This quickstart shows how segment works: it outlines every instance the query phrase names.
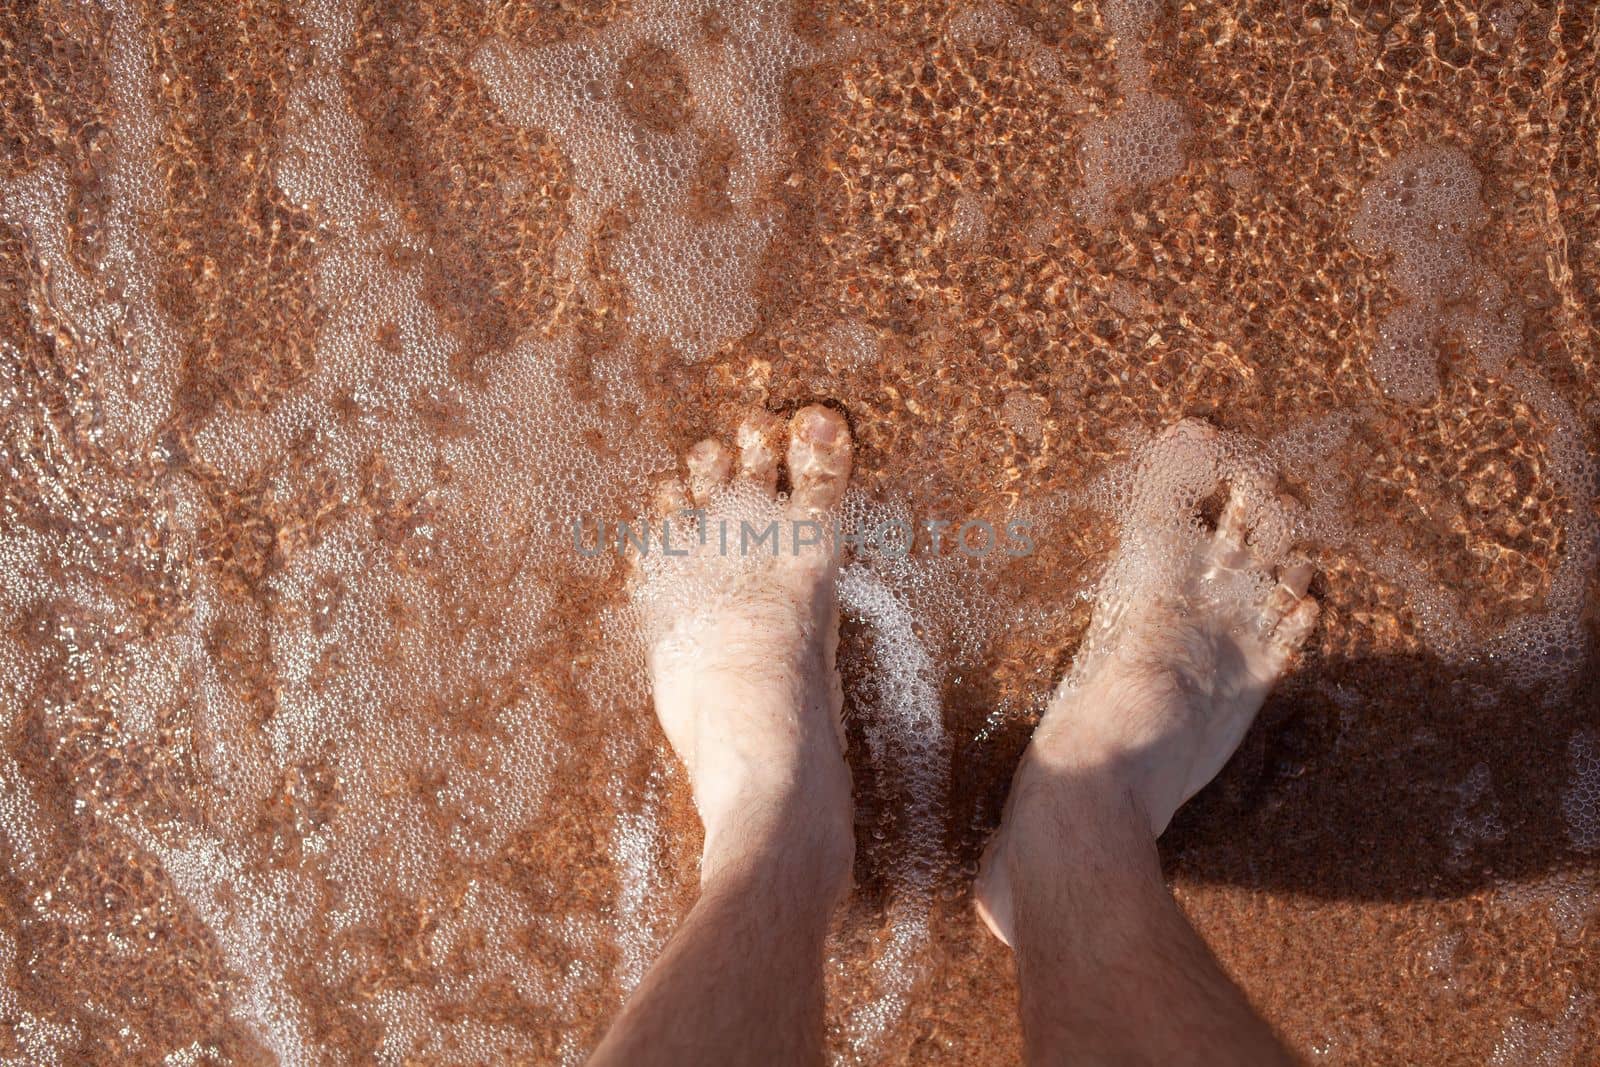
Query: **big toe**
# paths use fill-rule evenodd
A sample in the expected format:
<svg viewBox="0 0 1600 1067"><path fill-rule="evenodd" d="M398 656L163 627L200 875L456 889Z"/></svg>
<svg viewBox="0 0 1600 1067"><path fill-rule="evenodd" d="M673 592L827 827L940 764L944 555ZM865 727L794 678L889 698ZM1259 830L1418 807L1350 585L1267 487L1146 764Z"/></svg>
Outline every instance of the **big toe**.
<svg viewBox="0 0 1600 1067"><path fill-rule="evenodd" d="M849 429L842 415L821 405L812 405L798 411L790 421L790 438L786 460L791 484L791 508L799 517L808 517L833 509L842 498L851 469L852 449Z"/></svg>

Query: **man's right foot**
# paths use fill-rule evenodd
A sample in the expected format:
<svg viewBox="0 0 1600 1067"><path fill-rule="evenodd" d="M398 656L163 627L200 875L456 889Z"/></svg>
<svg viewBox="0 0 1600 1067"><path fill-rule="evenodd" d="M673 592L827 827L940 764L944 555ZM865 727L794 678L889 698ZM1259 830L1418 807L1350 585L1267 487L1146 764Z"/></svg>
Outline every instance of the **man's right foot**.
<svg viewBox="0 0 1600 1067"><path fill-rule="evenodd" d="M1138 468L1118 556L1107 573L1091 626L1073 669L1055 692L1013 779L1005 816L985 852L974 892L978 913L993 934L1010 945L1013 914L1008 872L1016 808L1052 796L1051 781L1082 774L1127 788L1159 837L1177 808L1211 780L1235 751L1269 692L1315 624L1319 605L1305 594L1313 571L1308 564L1286 562L1295 505L1275 494L1260 466L1229 470L1225 437L1205 422L1187 419L1156 440ZM1218 474L1229 481L1230 497L1214 532L1202 533L1192 506L1165 486L1172 480L1198 497L1216 489ZM1163 488L1152 493L1139 490L1159 477Z"/></svg>
<svg viewBox="0 0 1600 1067"><path fill-rule="evenodd" d="M716 439L702 440L686 456L687 480L671 477L658 488L657 519L677 547L638 557L633 596L647 629L647 663L655 709L668 741L684 764L705 830L702 876L759 838L763 814L800 808L836 876L831 881L843 886L853 857L850 776L843 757L842 690L836 664L839 620L832 522L845 490L852 462L851 435L842 414L814 404L795 413L785 432L776 417L762 412L740 427L737 458ZM780 455L784 456L791 490L786 498L777 493ZM750 541L745 533L771 525L771 541Z"/></svg>

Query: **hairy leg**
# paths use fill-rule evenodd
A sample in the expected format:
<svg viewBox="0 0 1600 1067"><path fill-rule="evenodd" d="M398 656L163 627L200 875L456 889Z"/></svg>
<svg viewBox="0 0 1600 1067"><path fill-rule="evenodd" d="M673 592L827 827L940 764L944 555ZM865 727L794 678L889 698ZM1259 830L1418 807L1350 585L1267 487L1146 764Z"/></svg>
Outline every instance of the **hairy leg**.
<svg viewBox="0 0 1600 1067"><path fill-rule="evenodd" d="M822 1062L824 941L831 913L848 885L848 856L841 861L836 843L816 829L828 817L802 796L788 797L725 840L714 870L703 883L700 896L592 1058L591 1064L814 1064Z"/></svg>
<svg viewBox="0 0 1600 1067"><path fill-rule="evenodd" d="M791 492L787 499L776 496L777 454L769 445L779 428L759 418L740 431L738 462L716 441L700 442L688 456L688 490L674 479L659 494L658 515L669 520L687 508L696 512L675 534L677 556L659 553L640 558L634 594L648 637L648 662L656 710L668 740L686 768L706 834L700 897L594 1054L592 1064L816 1063L822 1060L823 947L830 916L848 888L853 854L850 785L839 719L843 699L835 666L838 620L831 537L813 542L817 524L839 502L849 473L851 441L842 417L824 407L809 407L790 420L787 461ZM764 528L780 523L777 546L748 544L741 527Z"/></svg>
<svg viewBox="0 0 1600 1067"><path fill-rule="evenodd" d="M1273 685L1315 623L1318 606L1305 595L1311 572L1305 565L1279 565L1293 528L1292 504L1271 493L1265 471L1248 469L1232 473L1231 497L1214 534L1201 535L1190 516L1157 514L1165 493L1135 503L1122 532L1124 545L1073 671L1057 691L1015 775L1003 822L987 850L976 891L979 914L995 934L1016 948L1023 1031L1031 1063L1270 1064L1290 1059L1175 906L1162 878L1155 843L1177 808L1215 776L1236 748ZM1184 422L1158 442L1150 465L1167 483L1187 469L1196 496L1205 495L1209 473L1225 469L1223 437L1204 423Z"/></svg>
<svg viewBox="0 0 1600 1067"><path fill-rule="evenodd" d="M1035 783L1018 801L1012 815L1013 845L1006 858L1011 887L1022 1026L1028 1063L1090 1065L1224 1065L1289 1064L1292 1060L1214 958L1173 901L1163 879L1148 816L1132 792L1114 776L1087 771L1080 776Z"/></svg>

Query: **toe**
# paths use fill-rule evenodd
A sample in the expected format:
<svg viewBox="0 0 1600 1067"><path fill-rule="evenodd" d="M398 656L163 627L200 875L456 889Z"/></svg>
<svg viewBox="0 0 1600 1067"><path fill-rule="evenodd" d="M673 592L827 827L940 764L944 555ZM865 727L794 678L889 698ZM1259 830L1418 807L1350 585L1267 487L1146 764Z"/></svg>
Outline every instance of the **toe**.
<svg viewBox="0 0 1600 1067"><path fill-rule="evenodd" d="M1298 560L1282 567L1279 576L1280 585L1287 588L1297 598L1305 596L1316 570L1310 563L1303 560Z"/></svg>
<svg viewBox="0 0 1600 1067"><path fill-rule="evenodd" d="M775 492L777 477L777 454L772 443L779 425L778 417L763 411L751 414L739 428L737 438L739 450L739 476L770 494Z"/></svg>
<svg viewBox="0 0 1600 1067"><path fill-rule="evenodd" d="M1161 432L1160 437L1166 440L1208 447L1214 442L1218 435L1216 427L1203 418L1186 417L1169 426Z"/></svg>
<svg viewBox="0 0 1600 1067"><path fill-rule="evenodd" d="M1259 509L1248 539L1248 547L1259 563L1269 567L1283 558L1293 544L1301 509L1299 502L1285 493L1265 498L1269 503Z"/></svg>
<svg viewBox="0 0 1600 1067"><path fill-rule="evenodd" d="M1234 489L1230 494L1217 524L1216 539L1231 550L1238 551L1243 549L1249 528L1250 507L1245 495Z"/></svg>
<svg viewBox="0 0 1600 1067"><path fill-rule="evenodd" d="M1225 551L1222 555L1236 566L1245 563L1268 570L1289 551L1295 535L1299 505L1292 497L1272 494L1266 476L1239 476L1230 486L1228 500L1217 523L1216 540Z"/></svg>
<svg viewBox="0 0 1600 1067"><path fill-rule="evenodd" d="M675 475L669 475L664 477L657 483L652 501L652 514L658 520L675 518L679 512L690 507L690 498L681 480Z"/></svg>
<svg viewBox="0 0 1600 1067"><path fill-rule="evenodd" d="M851 439L845 420L839 413L819 405L811 405L797 412L790 422L790 441L786 458L792 491L791 508L803 518L834 508L841 499L849 476L851 464Z"/></svg>
<svg viewBox="0 0 1600 1067"><path fill-rule="evenodd" d="M1310 564L1300 561L1279 568L1277 583L1267 597L1261 609L1262 622L1268 632L1278 627L1282 620L1298 607L1306 593L1314 570Z"/></svg>
<svg viewBox="0 0 1600 1067"><path fill-rule="evenodd" d="M1013 919L1010 889L1003 871L1004 861L997 854L997 840L993 838L982 854L973 896L975 908L983 924L995 937L1008 946L1013 946L1012 933Z"/></svg>
<svg viewBox="0 0 1600 1067"><path fill-rule="evenodd" d="M1277 627L1284 617L1294 610L1300 600L1281 580L1270 592L1261 608L1261 617L1266 629L1270 631Z"/></svg>
<svg viewBox="0 0 1600 1067"><path fill-rule="evenodd" d="M1282 620L1273 632L1272 641L1274 648L1286 657L1297 651L1314 628L1320 612L1319 604L1311 598L1303 598Z"/></svg>
<svg viewBox="0 0 1600 1067"><path fill-rule="evenodd" d="M714 491L726 483L731 470L732 460L726 448L716 439L705 439L693 446L687 454L686 461L689 471L690 491L695 505L701 507L707 506Z"/></svg>

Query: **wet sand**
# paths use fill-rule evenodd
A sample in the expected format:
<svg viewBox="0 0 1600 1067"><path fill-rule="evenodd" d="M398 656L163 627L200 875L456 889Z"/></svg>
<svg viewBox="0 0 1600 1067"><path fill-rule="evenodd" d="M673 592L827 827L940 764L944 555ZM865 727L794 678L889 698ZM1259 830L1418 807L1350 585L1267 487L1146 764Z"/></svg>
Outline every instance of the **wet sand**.
<svg viewBox="0 0 1600 1067"><path fill-rule="evenodd" d="M0 24L0 796L0 1063L566 1063L582 1059L692 898L699 841L685 786L651 717L615 560L572 551L573 515L626 516L685 447L758 405L780 413L823 399L849 413L863 498L919 517L1034 520L1038 552L1004 564L952 555L857 570L841 646L858 811L857 887L830 950L829 1048L841 1062L1000 1064L1019 1056L1009 955L974 919L966 886L1034 719L1081 638L1115 528L1082 495L1146 433L1190 414L1278 447L1288 490L1318 508L1321 628L1223 776L1179 815L1161 847L1179 901L1251 997L1313 1063L1582 1064L1600 1061L1600 627L1593 458L1600 435L1600 12L1584 4L1191 4L1145 11L1136 50L1117 6L742 5L661 17L625 6L447 3L27 5ZM1419 301L1397 252L1357 238L1363 199L1408 152L1457 148L1481 180L1481 216L1461 221L1472 274L1434 315L1429 388L1402 398L1379 371L1388 316ZM1493 323L1520 327L1498 363L1456 314L1498 283ZM1139 166L1117 169L1115 127L1146 99L1158 128Z"/></svg>

